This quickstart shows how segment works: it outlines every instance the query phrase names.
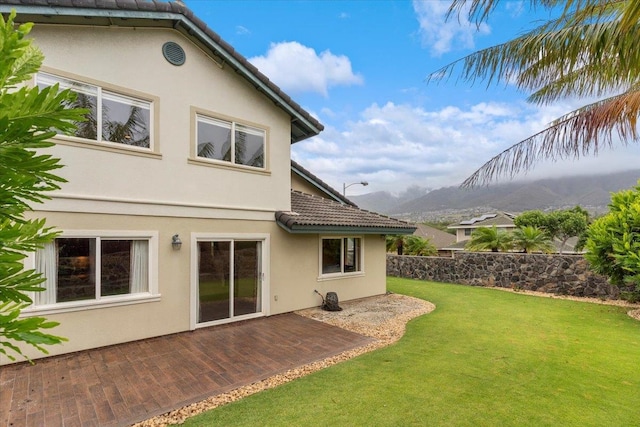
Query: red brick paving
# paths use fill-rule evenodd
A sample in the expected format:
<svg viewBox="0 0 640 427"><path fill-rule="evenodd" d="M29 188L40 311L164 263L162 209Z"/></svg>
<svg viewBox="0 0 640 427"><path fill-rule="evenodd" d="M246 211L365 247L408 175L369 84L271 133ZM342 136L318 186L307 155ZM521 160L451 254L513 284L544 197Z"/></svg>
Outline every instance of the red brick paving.
<svg viewBox="0 0 640 427"><path fill-rule="evenodd" d="M285 314L225 325L38 360L35 365L24 363L0 367L0 425L14 427L125 426L180 407L260 380L281 372L367 344L372 339L294 314Z"/></svg>

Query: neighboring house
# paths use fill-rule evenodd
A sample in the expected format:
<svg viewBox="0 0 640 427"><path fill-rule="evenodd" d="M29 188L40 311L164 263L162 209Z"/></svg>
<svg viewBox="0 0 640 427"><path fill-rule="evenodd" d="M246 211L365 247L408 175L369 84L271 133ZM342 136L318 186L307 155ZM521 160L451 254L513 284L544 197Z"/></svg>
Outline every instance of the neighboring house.
<svg viewBox="0 0 640 427"><path fill-rule="evenodd" d="M50 347L51 354L60 354L318 306L321 301L315 292L336 291L342 301L385 293L385 234L412 233L416 228L405 222L361 210L290 159L290 145L319 134L324 127L181 4L128 0L116 1L25 0L0 5L2 14L16 8L19 22L35 22L32 36L45 55L44 67L31 84L46 86L57 83L78 93L78 103L89 107L91 121L81 124L75 136L57 136L48 153L63 160L59 174L68 180L45 204L35 206L32 215L63 231L62 236L29 258L26 266L46 274L45 291L34 295L34 304L22 312L24 316L41 315L62 324L51 332L69 339L64 345ZM36 351L27 351L30 357L43 357ZM0 357L0 364L10 363L6 357Z"/></svg>
<svg viewBox="0 0 640 427"><path fill-rule="evenodd" d="M456 240L449 245L442 249L453 252L464 250L466 245L471 238L473 231L481 227L495 227L509 232L516 229L514 222L515 215L504 212L486 214L466 220L462 221L456 225L452 225L447 228L456 230Z"/></svg>
<svg viewBox="0 0 640 427"><path fill-rule="evenodd" d="M427 239L437 248L439 256L451 256L451 249L446 249L456 242L456 236L454 235L424 224L416 224L417 230L412 234Z"/></svg>
<svg viewBox="0 0 640 427"><path fill-rule="evenodd" d="M456 230L456 242L443 248L443 250L458 251L464 250L466 245L474 230L480 227L491 227L496 226L496 228L511 232L517 228L514 223L515 215L510 213L502 212L501 213L487 214L467 220L462 221L458 224L447 227ZM575 254L584 253L584 251L576 251L575 247L578 242L578 237L571 237L563 244L561 240L557 238L553 239L553 243L556 248L556 253L571 254Z"/></svg>
<svg viewBox="0 0 640 427"><path fill-rule="evenodd" d="M456 229L456 242L458 243L465 242L471 238L471 235L475 229L482 227L495 227L509 232L516 229L514 222L515 215L509 213L502 212L496 213L487 214L467 220L462 221L458 224L449 226L448 229ZM458 247L460 245L454 245L450 248Z"/></svg>

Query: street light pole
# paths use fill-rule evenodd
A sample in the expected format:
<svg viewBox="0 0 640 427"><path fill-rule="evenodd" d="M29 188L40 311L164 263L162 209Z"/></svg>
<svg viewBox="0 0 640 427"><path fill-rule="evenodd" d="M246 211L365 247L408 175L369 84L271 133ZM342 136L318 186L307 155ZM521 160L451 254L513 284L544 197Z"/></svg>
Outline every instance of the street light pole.
<svg viewBox="0 0 640 427"><path fill-rule="evenodd" d="M365 186L369 185L369 183L365 181L360 181L362 182L357 182L349 184L343 183L343 196L347 197L346 196L346 189L351 186L354 185L361 185Z"/></svg>

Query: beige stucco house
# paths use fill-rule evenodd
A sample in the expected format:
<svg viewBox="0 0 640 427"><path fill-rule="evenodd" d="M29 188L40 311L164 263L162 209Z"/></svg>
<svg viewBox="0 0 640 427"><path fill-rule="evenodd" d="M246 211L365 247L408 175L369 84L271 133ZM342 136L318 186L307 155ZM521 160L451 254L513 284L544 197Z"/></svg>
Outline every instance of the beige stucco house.
<svg viewBox="0 0 640 427"><path fill-rule="evenodd" d="M321 304L318 294L335 290L342 301L385 293L385 233L412 233L415 228L404 222L362 211L302 167L291 163L290 146L320 133L324 127L181 4L131 0L113 1L87 0L80 2L27 0L0 5L0 12L18 11L17 22L35 22L31 35L45 56L44 66L31 84L46 86L56 84L76 91L79 103L91 109L90 118L73 136L58 136L49 152L66 165L58 173L69 181L43 205L34 206L33 217L44 218L63 232L61 237L29 258L26 266L44 272L46 291L34 295L34 304L23 312L24 316L41 315L62 324L52 332L70 339L66 344L49 348L54 355L282 313ZM10 363L0 355L0 364ZM35 350L28 356L41 357Z"/></svg>
<svg viewBox="0 0 640 427"><path fill-rule="evenodd" d="M494 227L508 232L512 232L517 228L514 223L515 215L510 213L502 212L491 213L472 218L447 227L449 229L455 230L456 234L454 242L443 248L445 250L451 251L451 255L455 252L464 250L466 245L471 238L472 233L477 229L483 227Z"/></svg>
<svg viewBox="0 0 640 427"><path fill-rule="evenodd" d="M456 232L456 243L465 243L470 239L473 232L475 230L482 227L494 227L508 232L513 231L516 229L514 222L515 215L504 212L494 213L486 214L466 220L464 220L457 224L446 227L449 229L454 229ZM463 248L464 244L460 247Z"/></svg>

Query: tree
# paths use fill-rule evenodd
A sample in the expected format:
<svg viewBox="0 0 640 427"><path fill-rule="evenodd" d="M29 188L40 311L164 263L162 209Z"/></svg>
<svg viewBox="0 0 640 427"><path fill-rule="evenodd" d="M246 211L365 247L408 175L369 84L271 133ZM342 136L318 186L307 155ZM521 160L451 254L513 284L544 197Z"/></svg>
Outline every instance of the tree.
<svg viewBox="0 0 640 427"><path fill-rule="evenodd" d="M449 77L456 68L461 67L460 79L471 82L482 79L489 85L499 82L514 82L519 89L532 92L527 101L540 105L549 104L562 99L573 98L598 99L552 121L546 129L510 147L487 162L464 181L463 185L468 187L487 183L501 175L513 176L523 170L529 170L539 159L577 158L591 153L595 154L604 146L613 146L617 136L622 144L640 139L636 122L640 111L640 55L636 44L640 37L640 8L636 0L529 0L529 6L559 11L559 16L508 42L476 52L450 64L431 74L429 79ZM448 17L468 11L468 16L478 24L487 19L499 2L495 0L453 0Z"/></svg>
<svg viewBox="0 0 640 427"><path fill-rule="evenodd" d="M561 242L560 251L561 253L568 239L572 237L581 237L586 231L588 226L589 216L588 212L579 206L577 206L571 209L555 211L548 214L538 211L527 211L518 216L514 219L514 223L518 228L528 227L536 227L544 230L551 240L558 238Z"/></svg>
<svg viewBox="0 0 640 427"><path fill-rule="evenodd" d="M52 146L48 140L58 132L71 133L75 128L73 122L82 120L87 111L66 109L65 105L73 101L74 94L69 91L58 92L58 85L49 88L28 87L23 84L42 66L43 54L26 38L33 24L23 24L14 29L15 12L11 12L6 21L0 14L0 353L15 361L15 355L24 355L19 345L30 345L46 354L45 346L60 343L66 339L42 332L58 325L41 317L20 318L21 311L33 302L27 293L44 290L39 285L44 279L33 270L24 270L23 262L27 252L32 252L59 234L47 227L42 219L25 219L25 212L30 211L30 203L39 203L49 198L46 193L57 189L64 180L51 172L61 167L58 160L46 154L38 154L37 150Z"/></svg>
<svg viewBox="0 0 640 427"><path fill-rule="evenodd" d="M519 228L526 227L530 227L545 228L547 225L547 215L539 210L533 210L524 212L514 218L514 222L515 226Z"/></svg>
<svg viewBox="0 0 640 427"><path fill-rule="evenodd" d="M403 249L406 242L407 236L405 235L386 235L386 251L390 253L396 251L397 255L403 255Z"/></svg>
<svg viewBox="0 0 640 427"><path fill-rule="evenodd" d="M146 128L144 121L143 111L140 107L134 106L130 106L129 115L126 121L122 122L115 120L106 120L103 126L103 139L114 142L141 147L149 147L150 135ZM103 110L106 108L103 105Z"/></svg>
<svg viewBox="0 0 640 427"><path fill-rule="evenodd" d="M430 240L415 235L411 235L406 237L405 248L405 252L407 255L424 256L430 256L437 255L437 249Z"/></svg>
<svg viewBox="0 0 640 427"><path fill-rule="evenodd" d="M618 286L631 285L635 286L635 290L632 294L633 299L640 300L640 184L633 189L621 191L613 194L609 208L609 213L595 220L590 226L587 233L585 257L593 270L608 277L612 284Z"/></svg>
<svg viewBox="0 0 640 427"><path fill-rule="evenodd" d="M561 241L560 252L561 253L568 239L572 237L579 237L586 232L588 225L588 215L576 210L563 210L550 213L547 231L552 237L557 238Z"/></svg>
<svg viewBox="0 0 640 427"><path fill-rule="evenodd" d="M524 226L513 231L513 247L522 249L526 253L538 252L551 253L556 251L551 239L545 231L535 226Z"/></svg>
<svg viewBox="0 0 640 427"><path fill-rule="evenodd" d="M465 247L466 250L473 251L487 251L489 250L493 252L503 251L507 251L511 249L513 245L512 241L512 237L510 233L503 229L498 229L495 225L491 227L480 227L473 231L471 235L471 238Z"/></svg>

